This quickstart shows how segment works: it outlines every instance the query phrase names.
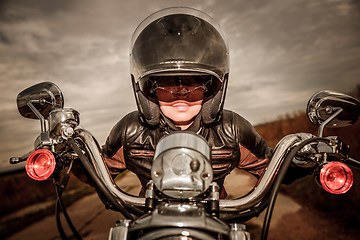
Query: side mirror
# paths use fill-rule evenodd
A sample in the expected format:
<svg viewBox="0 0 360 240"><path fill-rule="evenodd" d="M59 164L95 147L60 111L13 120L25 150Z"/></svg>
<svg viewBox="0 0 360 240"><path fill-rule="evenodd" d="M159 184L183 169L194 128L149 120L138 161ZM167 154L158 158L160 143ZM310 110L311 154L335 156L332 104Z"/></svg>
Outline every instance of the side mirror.
<svg viewBox="0 0 360 240"><path fill-rule="evenodd" d="M348 95L327 90L323 90L314 94L310 99L307 106L307 115L309 119L314 125L319 126L323 128L326 126L335 127L339 127L348 126L354 124L358 120L360 113L360 102L355 98Z"/></svg>
<svg viewBox="0 0 360 240"><path fill-rule="evenodd" d="M63 108L64 104L64 101L62 93L58 86L51 82L43 82L32 86L24 90L18 94L17 99L17 104L19 112L23 117L33 119L39 119L43 118L47 119L51 110L55 108Z"/></svg>

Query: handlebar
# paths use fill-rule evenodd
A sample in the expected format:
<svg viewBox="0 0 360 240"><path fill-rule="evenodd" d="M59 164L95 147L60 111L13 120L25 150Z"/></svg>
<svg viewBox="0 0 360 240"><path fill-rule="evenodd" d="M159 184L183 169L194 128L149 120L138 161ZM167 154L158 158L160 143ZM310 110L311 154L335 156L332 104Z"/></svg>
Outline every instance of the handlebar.
<svg viewBox="0 0 360 240"><path fill-rule="evenodd" d="M95 169L95 170L99 177L112 194L118 199L127 205L136 206L145 206L145 198L141 197L136 197L128 194L120 190L117 186L112 180L102 157L99 146L97 142L90 132L80 128L76 129L77 134L85 144L86 147L89 154L90 159Z"/></svg>
<svg viewBox="0 0 360 240"><path fill-rule="evenodd" d="M278 143L276 147L272 158L270 162L263 175L254 188L250 193L244 196L237 199L225 200L220 200L219 205L221 211L230 212L235 211L239 211L251 208L261 201L270 189L279 169L288 153L293 146L301 139L295 134L286 136Z"/></svg>
<svg viewBox="0 0 360 240"><path fill-rule="evenodd" d="M270 189L278 171L282 164L288 152L300 139L298 135L294 134L285 137L279 142L275 149L274 154L264 174L252 191L248 194L237 199L225 200L221 199L219 202L220 211L225 212L236 212L251 208L261 201L263 197L267 194ZM95 170L100 178L112 194L121 202L127 205L145 207L145 198L133 196L126 193L121 190L117 186L112 180L101 155L99 146L93 136L86 130L78 128L76 131L83 142L84 142Z"/></svg>

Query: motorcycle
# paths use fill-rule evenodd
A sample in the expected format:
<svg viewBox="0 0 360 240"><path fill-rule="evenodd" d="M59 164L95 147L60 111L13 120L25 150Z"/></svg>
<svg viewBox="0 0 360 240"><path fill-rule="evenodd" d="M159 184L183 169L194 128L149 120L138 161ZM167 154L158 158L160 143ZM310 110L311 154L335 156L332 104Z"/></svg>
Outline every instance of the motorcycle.
<svg viewBox="0 0 360 240"><path fill-rule="evenodd" d="M344 194L351 188L353 183L353 174L348 165L359 168L360 162L349 157L349 146L335 136L323 137L324 127L341 127L353 124L358 120L360 113L360 102L351 96L326 90L315 93L310 99L307 106L307 115L310 121L318 127L318 137L308 133L302 133L287 135L275 147L271 161L253 189L247 194L236 199L219 199L219 186L213 180L213 173L210 154L211 149L203 137L188 131L176 131L163 137L156 146L151 172L152 179L148 182L145 197L132 196L121 190L110 176L101 154L101 149L92 134L80 126L79 113L71 108L64 108L63 92L52 82L43 82L25 89L17 96L17 104L19 112L23 117L40 120L41 132L34 144L34 150L21 157L14 157L9 160L12 165L26 160L26 171L29 177L38 181L52 179L56 187L57 200L56 205L56 217L58 229L61 237L68 240L59 217L62 212L76 239L82 239L72 223L61 198L63 192L69 179L73 165L77 160L87 174L106 208L119 212L124 216L110 230L108 240L123 239L218 239L241 240L250 239L250 233L246 231L246 222L266 210L261 239L267 238L273 208L279 188L290 165L311 169L319 185L332 194Z"/></svg>

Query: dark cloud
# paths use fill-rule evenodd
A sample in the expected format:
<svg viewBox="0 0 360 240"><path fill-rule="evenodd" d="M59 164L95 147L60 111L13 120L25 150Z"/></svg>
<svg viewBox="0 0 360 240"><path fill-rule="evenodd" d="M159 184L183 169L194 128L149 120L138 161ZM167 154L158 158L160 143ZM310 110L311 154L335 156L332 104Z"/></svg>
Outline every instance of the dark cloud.
<svg viewBox="0 0 360 240"><path fill-rule="evenodd" d="M6 13L10 12L14 9L24 9L27 13L31 13L31 17L35 16L34 13L39 13L35 15L41 16L45 16L47 15L51 16L55 14L56 12L61 11L66 11L72 8L76 3L77 2L84 2L82 1L76 1L76 2L69 0L54 1L42 0L4 0L0 2L0 9L1 13ZM20 10L19 13L21 13Z"/></svg>
<svg viewBox="0 0 360 240"><path fill-rule="evenodd" d="M0 43L5 44L7 45L11 43L9 39L8 39L6 35L1 32L0 33Z"/></svg>
<svg viewBox="0 0 360 240"><path fill-rule="evenodd" d="M136 109L129 78L129 63L128 56L131 35L139 23L150 14L165 7L184 5L203 10L220 23L228 37L231 61L230 81L225 106L243 115L253 123L258 123L298 109L303 109L308 98L316 91L325 88L341 91L347 91L359 83L360 69L360 14L359 1L301 0L297 1L263 0L246 1L232 0L227 1L207 0L200 1L180 0L167 1L159 0L150 2L143 0L123 1L97 1L91 0L69 1L27 0L0 1L0 112L0 160L10 157L9 148L19 154L28 150L26 144L30 147L38 129L37 123L21 118L16 111L15 99L18 92L33 84L43 81L53 81L62 89L65 99L65 106L77 109L81 114L82 125L93 133L102 144L111 127L128 112Z"/></svg>
<svg viewBox="0 0 360 240"><path fill-rule="evenodd" d="M298 100L305 96L310 97L312 93L320 89L329 88L340 91L349 91L358 82L360 54L360 21L358 8L351 1L308 1L304 0L295 2L273 1L268 1L264 4L238 2L239 11L229 12L223 24L228 33L232 59L230 82L229 87L232 83L233 89L229 89L227 100L228 106L239 112L243 112L244 105L238 107L232 102L239 98L243 102L256 96L256 102L248 102L247 107L259 107L258 101L266 108L273 109L275 104L279 104L275 114L279 113L279 109L289 110L288 106L300 108L306 100ZM262 111L257 114L252 114L249 110L251 120L259 121ZM279 99L286 99L283 103ZM240 90L242 94L238 94Z"/></svg>

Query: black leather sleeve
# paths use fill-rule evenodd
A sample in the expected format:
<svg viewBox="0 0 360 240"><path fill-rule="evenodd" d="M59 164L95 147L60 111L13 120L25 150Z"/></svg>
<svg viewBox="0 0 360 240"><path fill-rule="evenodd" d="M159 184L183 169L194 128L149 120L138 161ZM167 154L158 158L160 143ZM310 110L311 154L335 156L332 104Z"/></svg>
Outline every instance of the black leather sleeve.
<svg viewBox="0 0 360 240"><path fill-rule="evenodd" d="M265 141L256 131L252 124L242 117L235 113L234 114L234 122L233 124L235 128L236 136L239 142L240 154L240 159L239 163L237 167L245 170L251 173L257 177L259 177L267 166L271 158L272 154L272 149L268 147Z"/></svg>
<svg viewBox="0 0 360 240"><path fill-rule="evenodd" d="M105 145L102 146L102 153L110 173L114 177L126 169L126 163L124 153L124 148L126 144L127 138L131 137L136 131L136 127L138 120L138 114L135 110L135 112L130 113L121 119L112 129L106 141Z"/></svg>

